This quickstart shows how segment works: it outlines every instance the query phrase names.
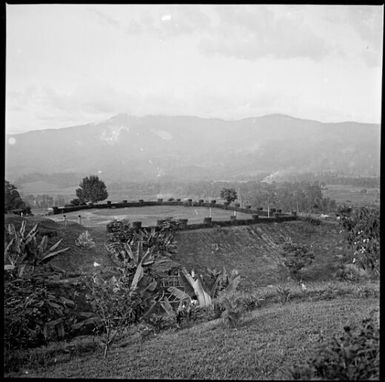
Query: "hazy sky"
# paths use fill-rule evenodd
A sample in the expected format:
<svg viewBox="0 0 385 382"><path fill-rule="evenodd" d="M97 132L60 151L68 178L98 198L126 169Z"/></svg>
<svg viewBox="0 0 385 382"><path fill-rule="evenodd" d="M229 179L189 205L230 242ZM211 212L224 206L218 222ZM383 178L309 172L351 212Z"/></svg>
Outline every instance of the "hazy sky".
<svg viewBox="0 0 385 382"><path fill-rule="evenodd" d="M84 123L101 121L121 112L139 116L149 114L188 115L236 119L274 113L283 113L297 117L328 121L354 120L364 122L380 123L381 113L383 6L252 5L7 5L6 70L6 133L17 133L35 129L58 128Z"/></svg>

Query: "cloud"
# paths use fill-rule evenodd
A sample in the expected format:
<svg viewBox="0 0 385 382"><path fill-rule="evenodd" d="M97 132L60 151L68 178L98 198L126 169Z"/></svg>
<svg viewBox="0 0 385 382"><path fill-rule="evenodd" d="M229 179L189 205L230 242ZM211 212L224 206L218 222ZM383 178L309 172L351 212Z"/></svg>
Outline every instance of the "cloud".
<svg viewBox="0 0 385 382"><path fill-rule="evenodd" d="M202 7L197 5L149 5L137 7L128 5L124 7L111 7L107 10L101 11L102 8L90 8L91 12L95 15L101 24L105 26L111 26L126 31L129 35L147 33L165 37L172 38L196 32L206 28L210 21L206 14L202 11Z"/></svg>
<svg viewBox="0 0 385 382"><path fill-rule="evenodd" d="M98 21L102 26L113 27L111 28L121 29L122 26L121 26L120 22L113 17L110 16L106 13L99 10L95 8L88 8L87 11L94 15Z"/></svg>
<svg viewBox="0 0 385 382"><path fill-rule="evenodd" d="M266 7L260 6L220 6L215 9L219 18L219 24L213 28L213 32L202 39L199 45L202 52L209 54L217 53L221 55L251 60L264 57L283 58L294 58L298 57L319 60L323 58L329 53L330 45L314 33L301 13L297 12L275 12Z"/></svg>
<svg viewBox="0 0 385 382"><path fill-rule="evenodd" d="M172 20L172 15L170 14L166 14L162 16L161 19L163 21L168 21Z"/></svg>

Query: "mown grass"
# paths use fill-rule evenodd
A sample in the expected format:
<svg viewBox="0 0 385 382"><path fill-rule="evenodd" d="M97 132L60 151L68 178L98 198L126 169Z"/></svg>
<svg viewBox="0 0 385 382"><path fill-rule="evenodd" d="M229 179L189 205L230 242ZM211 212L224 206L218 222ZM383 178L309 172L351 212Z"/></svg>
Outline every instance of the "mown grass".
<svg viewBox="0 0 385 382"><path fill-rule="evenodd" d="M106 226L106 224L115 218L119 220L124 219L131 221L141 221L143 226L147 226L156 225L158 219L169 217L173 217L176 219L183 218L187 218L190 223L202 223L204 218L209 216L209 208L203 207L165 206L158 206L129 207L123 208L97 209L83 210L65 213L67 220L78 222L78 216L82 215L82 224L88 227ZM229 220L234 211L230 211L213 208L211 208L212 220ZM251 215L238 212L237 215L239 219L251 219ZM62 215L52 215L51 218L56 221L64 220Z"/></svg>
<svg viewBox="0 0 385 382"><path fill-rule="evenodd" d="M113 347L106 360L102 358L101 351L39 370L23 370L8 376L18 376L50 378L141 378L158 379L163 378L178 379L290 379L289 368L295 364L301 363L309 356L321 337L328 337L341 331L344 325L358 324L373 309L378 308L378 298L346 298L313 302L307 301L293 302L285 305L277 304L258 309L244 316L236 329L226 328L220 319L178 331L167 331L142 343L133 340L126 348Z"/></svg>

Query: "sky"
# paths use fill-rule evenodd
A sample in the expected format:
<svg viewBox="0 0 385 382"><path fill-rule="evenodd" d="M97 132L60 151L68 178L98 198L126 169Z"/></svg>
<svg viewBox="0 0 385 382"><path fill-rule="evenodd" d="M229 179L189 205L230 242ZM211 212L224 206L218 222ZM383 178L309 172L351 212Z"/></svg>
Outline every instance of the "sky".
<svg viewBox="0 0 385 382"><path fill-rule="evenodd" d="M381 123L383 6L322 5L53 5L6 5L6 134L14 134L50 128L60 128L105 120L120 112L136 116L151 115L191 115L210 118L238 119L276 113L326 122L353 121L373 123Z"/></svg>

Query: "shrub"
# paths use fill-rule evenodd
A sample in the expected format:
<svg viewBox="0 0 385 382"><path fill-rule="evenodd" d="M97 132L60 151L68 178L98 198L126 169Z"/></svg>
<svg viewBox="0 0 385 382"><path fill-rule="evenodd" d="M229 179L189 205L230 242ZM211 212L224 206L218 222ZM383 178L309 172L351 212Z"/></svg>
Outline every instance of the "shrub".
<svg viewBox="0 0 385 382"><path fill-rule="evenodd" d="M356 209L351 213L342 215L341 225L345 232L347 240L352 248L353 252L350 257L349 262L354 262L355 264L363 269L368 271L377 276L379 275L380 259L380 212L378 208L371 208L361 207L363 208Z"/></svg>
<svg viewBox="0 0 385 382"><path fill-rule="evenodd" d="M315 355L309 358L304 365L296 366L290 371L294 379L315 379L338 380L379 380L379 326L378 321L373 316L362 321L361 326L354 327L344 326L344 333L340 336L334 336L333 338L322 343L317 350Z"/></svg>
<svg viewBox="0 0 385 382"><path fill-rule="evenodd" d="M282 286L277 286L276 290L277 292L277 294L281 303L284 304L289 301L289 300L291 293L290 289Z"/></svg>
<svg viewBox="0 0 385 382"><path fill-rule="evenodd" d="M4 270L7 271L7 277L27 277L33 274L35 268L43 265L47 263L59 254L68 250L68 248L57 250L56 249L63 239L60 240L49 248L48 247L48 237L44 235L39 244L37 239L38 227L38 223L33 227L30 232L26 233L26 222L24 219L18 232L13 224L9 224L5 231L5 242L4 259L7 264L4 265Z"/></svg>
<svg viewBox="0 0 385 382"><path fill-rule="evenodd" d="M71 206L80 206L81 204L81 203L80 199L76 198L75 198L71 200L70 203Z"/></svg>
<svg viewBox="0 0 385 382"><path fill-rule="evenodd" d="M97 314L103 326L103 334L104 356L105 358L112 343L122 332L125 327L138 321L144 310L139 294L134 293L133 284L134 280L123 277L116 278L115 276L105 279L100 271L85 279L88 291L87 298L93 307L93 311Z"/></svg>
<svg viewBox="0 0 385 382"><path fill-rule="evenodd" d="M61 338L69 331L69 326L71 322L69 318L69 307L73 306L73 301L57 295L50 291L42 280L36 279L15 279L5 283L4 295L5 323L5 343L8 349L13 349L39 346L52 339Z"/></svg>
<svg viewBox="0 0 385 382"><path fill-rule="evenodd" d="M177 327L177 321L175 316L168 315L164 314L153 314L147 319L147 323L153 327L155 332L158 333L161 331Z"/></svg>
<svg viewBox="0 0 385 382"><path fill-rule="evenodd" d="M306 215L308 216L305 216L304 221L305 221L313 225L317 226L321 224L321 220L316 218L314 218L310 215Z"/></svg>
<svg viewBox="0 0 385 382"><path fill-rule="evenodd" d="M367 271L363 269L358 267L354 264L343 264L340 269L336 272L336 277L339 281L358 282L365 280L369 280L370 276Z"/></svg>
<svg viewBox="0 0 385 382"><path fill-rule="evenodd" d="M298 244L291 241L286 241L282 246L282 255L284 259L283 262L284 266L288 269L292 278L296 281L300 281L301 277L300 271L306 266L310 265L314 258L314 254L304 245Z"/></svg>
<svg viewBox="0 0 385 382"><path fill-rule="evenodd" d="M81 248L88 249L94 248L96 245L88 231L84 231L86 232L81 233L77 239L75 241L75 245Z"/></svg>

